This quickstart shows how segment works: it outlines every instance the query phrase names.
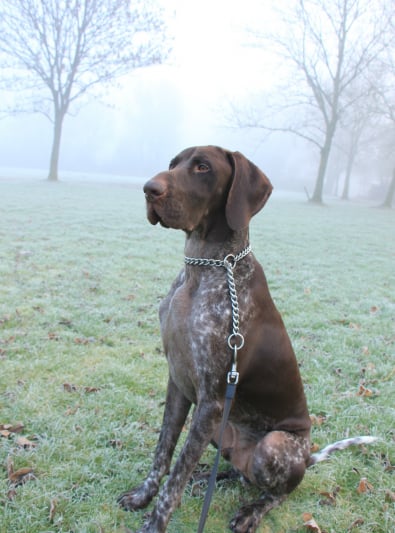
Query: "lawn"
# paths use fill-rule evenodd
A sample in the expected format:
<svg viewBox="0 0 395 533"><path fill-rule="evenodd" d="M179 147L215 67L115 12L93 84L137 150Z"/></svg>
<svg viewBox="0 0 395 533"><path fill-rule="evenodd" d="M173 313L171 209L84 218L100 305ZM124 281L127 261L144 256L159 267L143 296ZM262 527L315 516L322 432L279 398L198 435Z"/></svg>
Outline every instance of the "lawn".
<svg viewBox="0 0 395 533"><path fill-rule="evenodd" d="M142 524L144 512L126 513L119 509L115 499L123 491L140 482L148 470L160 428L167 374L159 333L158 305L183 262L183 234L151 225L146 221L144 199L139 187L117 184L4 180L0 184L0 533L43 532L107 533L134 531ZM380 437L375 445L346 450L310 469L301 485L280 508L266 516L259 533L321 532L395 532L394 506L395 432L394 354L395 276L395 212L362 205L332 201L323 207L309 205L301 198L274 193L264 210L252 220L251 246L264 267L273 296L287 326L299 360L313 422L313 445L320 447L346 436L370 434ZM207 533L222 533L239 505L257 494L235 480L217 487L207 525ZM167 530L171 533L188 533L196 531L204 491L190 485ZM212 464L214 451L207 450L201 463Z"/></svg>

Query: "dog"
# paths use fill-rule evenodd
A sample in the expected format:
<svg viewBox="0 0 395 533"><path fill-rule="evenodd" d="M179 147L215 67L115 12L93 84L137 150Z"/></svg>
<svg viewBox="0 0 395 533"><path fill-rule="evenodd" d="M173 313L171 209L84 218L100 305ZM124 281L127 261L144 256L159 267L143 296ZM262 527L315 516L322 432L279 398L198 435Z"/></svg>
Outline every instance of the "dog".
<svg viewBox="0 0 395 533"><path fill-rule="evenodd" d="M373 442L374 437L360 437L340 441L315 454L311 454L310 435L311 424L302 382L296 358L282 319L271 298L264 273L249 247L249 224L251 217L263 208L272 191L272 184L263 172L240 153L213 146L187 148L174 158L168 169L147 182L144 187L149 223L184 231L186 263L172 285L169 293L160 306L161 333L169 370L167 392L162 427L151 470L141 485L121 495L118 502L126 511L145 508L159 492L156 504L139 533L163 533L202 454L211 442L217 447L221 439L220 451L238 473L261 490L261 497L241 507L229 523L230 530L237 533L251 533L255 531L264 515L283 501L302 481L306 468L328 457L333 451L350 445ZM220 439L220 429L229 372L238 381L228 420ZM170 469L171 459L191 405L195 405L188 435L174 466ZM161 489L160 480L170 472Z"/></svg>

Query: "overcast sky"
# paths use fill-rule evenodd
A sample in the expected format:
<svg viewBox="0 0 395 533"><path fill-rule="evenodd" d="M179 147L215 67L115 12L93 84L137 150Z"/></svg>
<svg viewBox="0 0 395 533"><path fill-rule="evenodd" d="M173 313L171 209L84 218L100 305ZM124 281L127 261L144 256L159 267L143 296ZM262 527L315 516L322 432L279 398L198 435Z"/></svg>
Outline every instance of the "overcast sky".
<svg viewBox="0 0 395 533"><path fill-rule="evenodd" d="M279 66L271 51L248 46L248 26L255 25L264 28L276 25L276 17L272 5L278 6L279 0L274 3L268 0L162 0L169 12L175 10L176 15L170 24L175 46L169 65L137 70L123 82L122 87L109 91L105 104L93 100L76 114L65 119L60 158L60 170L115 174L148 176L162 168L177 152L190 145L215 144L242 151L270 174L287 175L305 155L297 141L289 138L277 148L278 139L266 140L259 133L229 128L221 113L230 101L246 98L258 88L268 87L274 80ZM50 122L42 116L25 115L0 121L0 167L37 168L47 170L52 132ZM294 156L284 161L284 150L290 155L291 146Z"/></svg>

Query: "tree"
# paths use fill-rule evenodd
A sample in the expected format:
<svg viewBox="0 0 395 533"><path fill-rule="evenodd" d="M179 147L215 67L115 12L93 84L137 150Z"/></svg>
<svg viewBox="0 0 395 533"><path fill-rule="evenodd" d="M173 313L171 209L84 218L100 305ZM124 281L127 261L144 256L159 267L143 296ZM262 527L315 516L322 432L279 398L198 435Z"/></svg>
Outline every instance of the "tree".
<svg viewBox="0 0 395 533"><path fill-rule="evenodd" d="M1 0L0 5L0 63L6 78L6 87L20 90L18 110L43 113L53 124L53 139L48 180L57 180L60 145L64 118L77 101L81 103L86 95L99 85L106 84L136 68L162 62L168 52L165 36L165 24L163 13L155 4L154 0L97 0Z"/></svg>
<svg viewBox="0 0 395 533"><path fill-rule="evenodd" d="M277 89L275 104L267 105L262 117L250 119L244 124L274 132L290 132L313 144L319 151L319 162L312 201L321 204L326 172L335 134L341 119L348 109L364 98L366 91L365 75L386 47L388 19L384 9L385 0L373 3L369 0L297 0L279 13L283 31L276 29L276 33L263 34L261 29L252 32L256 46L269 45L277 54L281 64L287 65L292 71L287 77L285 85Z"/></svg>
<svg viewBox="0 0 395 533"><path fill-rule="evenodd" d="M375 76L370 78L374 93L376 97L376 112L390 128L393 136L395 132L395 103L394 96L395 74L395 13L391 10L390 24L392 37L380 64L380 76ZM381 207L386 207L391 208L395 195L395 168L394 166L385 199ZM392 164L395 164L394 157L394 151L392 143L387 153L392 160Z"/></svg>

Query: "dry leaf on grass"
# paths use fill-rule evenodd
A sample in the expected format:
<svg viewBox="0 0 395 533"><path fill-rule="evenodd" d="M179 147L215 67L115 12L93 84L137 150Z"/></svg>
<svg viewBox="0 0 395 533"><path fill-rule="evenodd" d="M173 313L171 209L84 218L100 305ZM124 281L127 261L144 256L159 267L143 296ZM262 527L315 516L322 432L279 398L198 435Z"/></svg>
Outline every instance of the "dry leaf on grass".
<svg viewBox="0 0 395 533"><path fill-rule="evenodd" d="M354 520L347 530L347 531L351 532L354 528L358 527L364 524L364 520L365 519L359 518L355 520Z"/></svg>
<svg viewBox="0 0 395 533"><path fill-rule="evenodd" d="M370 483L368 481L366 477L362 477L359 482L357 489L356 489L359 494L363 494L364 493L373 491L374 486Z"/></svg>
<svg viewBox="0 0 395 533"><path fill-rule="evenodd" d="M315 453L319 451L321 447L317 443L313 442L311 444L310 451L311 453Z"/></svg>
<svg viewBox="0 0 395 533"><path fill-rule="evenodd" d="M14 424L0 424L0 436L5 438L9 438L10 435L14 433L19 433L24 429L24 425L22 422L18 422Z"/></svg>
<svg viewBox="0 0 395 533"><path fill-rule="evenodd" d="M326 423L326 416L322 414L317 415L313 414L311 414L310 417L311 422L313 426L321 426L325 421Z"/></svg>
<svg viewBox="0 0 395 533"><path fill-rule="evenodd" d="M29 467L23 467L25 468L21 468L9 475L9 480L15 487L25 483L32 480L36 479L33 469Z"/></svg>
<svg viewBox="0 0 395 533"><path fill-rule="evenodd" d="M13 424L0 424L0 430L7 430L14 433L18 433L22 431L24 428L24 424L21 422L17 422Z"/></svg>
<svg viewBox="0 0 395 533"><path fill-rule="evenodd" d="M63 383L63 388L65 392L77 392L81 390L87 394L97 392L101 390L100 387L87 386L83 387L79 387L73 384L69 383Z"/></svg>
<svg viewBox="0 0 395 533"><path fill-rule="evenodd" d="M73 415L79 410L80 406L78 403L77 405L76 405L72 407L71 406L67 408L67 410L65 412L65 416L69 416Z"/></svg>
<svg viewBox="0 0 395 533"><path fill-rule="evenodd" d="M23 436L16 439L16 445L25 449L29 449L34 448L37 446L37 443L36 443L31 440L30 439L34 437L29 438L23 437Z"/></svg>
<svg viewBox="0 0 395 533"><path fill-rule="evenodd" d="M358 396L367 397L372 397L378 394L374 392L374 391L366 387L362 384L360 384L359 387L357 394Z"/></svg>
<svg viewBox="0 0 395 533"><path fill-rule="evenodd" d="M32 468L28 467L21 468L15 471L14 470L14 466L12 458L8 457L6 462L7 474L8 479L11 485L12 485L10 489L7 494L8 499L12 500L16 494L15 488L20 485L32 480L36 479Z"/></svg>
<svg viewBox="0 0 395 533"><path fill-rule="evenodd" d="M320 505L327 505L332 506L336 505L336 499L337 495L340 491L340 487L338 486L331 492L329 492L323 491L319 493L323 497L319 502Z"/></svg>
<svg viewBox="0 0 395 533"><path fill-rule="evenodd" d="M56 498L53 498L50 503L49 518L49 522L53 524L54 520L57 508L57 504L58 502Z"/></svg>
<svg viewBox="0 0 395 533"><path fill-rule="evenodd" d="M100 387L93 387L88 386L84 387L84 392L88 394L97 392L101 390Z"/></svg>
<svg viewBox="0 0 395 533"><path fill-rule="evenodd" d="M310 531L314 531L316 533L322 533L322 531L314 519L311 513L303 513L302 517L304 523L304 527Z"/></svg>
<svg viewBox="0 0 395 533"><path fill-rule="evenodd" d="M385 501L390 502L395 502L395 492L392 491L388 489L386 489L385 492Z"/></svg>

